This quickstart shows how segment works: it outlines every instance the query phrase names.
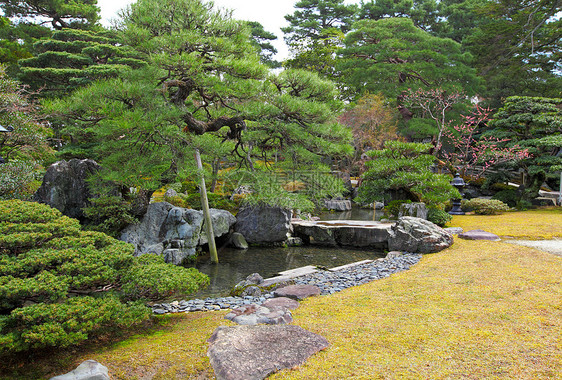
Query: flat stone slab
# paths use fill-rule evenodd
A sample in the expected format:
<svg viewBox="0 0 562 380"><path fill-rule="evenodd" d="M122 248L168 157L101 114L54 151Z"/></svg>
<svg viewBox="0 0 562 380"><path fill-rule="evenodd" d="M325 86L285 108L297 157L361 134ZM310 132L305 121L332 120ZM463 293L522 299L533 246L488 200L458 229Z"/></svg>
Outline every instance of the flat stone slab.
<svg viewBox="0 0 562 380"><path fill-rule="evenodd" d="M462 234L463 232L463 228L459 227L446 227L448 228L444 228L444 230L449 232L450 233L454 235Z"/></svg>
<svg viewBox="0 0 562 380"><path fill-rule="evenodd" d="M498 235L479 229L475 229L477 230L470 230L458 235L458 237L463 239L470 240L482 240L495 241L499 241L501 240Z"/></svg>
<svg viewBox="0 0 562 380"><path fill-rule="evenodd" d="M49 380L110 380L108 373L108 368L104 366L98 362L94 360L86 360L80 364L77 368L70 372L66 374L53 377Z"/></svg>
<svg viewBox="0 0 562 380"><path fill-rule="evenodd" d="M216 376L217 380L260 380L277 371L294 367L302 364L313 354L328 347L329 343L325 338L294 325L271 326L265 325L250 326L218 327L209 339L210 346L207 353Z"/></svg>
<svg viewBox="0 0 562 380"><path fill-rule="evenodd" d="M291 285L284 287L280 288L274 291L274 297L285 297L290 298L296 300L302 300L308 297L320 295L321 289L313 285Z"/></svg>
<svg viewBox="0 0 562 380"><path fill-rule="evenodd" d="M540 250L560 256L562 256L562 239L556 239L552 240L540 240L536 241L526 240L504 240L504 242L512 244L520 245Z"/></svg>
<svg viewBox="0 0 562 380"><path fill-rule="evenodd" d="M263 306L272 309L270 308L280 307L284 307L288 309L293 310L297 309L300 305L298 301L285 297L275 297L277 298L272 298L265 301L262 305Z"/></svg>
<svg viewBox="0 0 562 380"><path fill-rule="evenodd" d="M298 277L309 274L317 272L316 266L310 265L309 266L305 266L280 272L278 274L288 279Z"/></svg>
<svg viewBox="0 0 562 380"><path fill-rule="evenodd" d="M262 306L251 304L234 309L225 316L225 318L234 322L240 325L246 325L267 324L272 325L287 324L293 321L292 315L289 309L281 306Z"/></svg>
<svg viewBox="0 0 562 380"><path fill-rule="evenodd" d="M321 221L308 221L300 220L291 222L294 230L294 234L300 237L306 242L313 244L337 246L369 247L374 248L386 248L389 235L391 231L392 223L383 223L374 221L341 220Z"/></svg>

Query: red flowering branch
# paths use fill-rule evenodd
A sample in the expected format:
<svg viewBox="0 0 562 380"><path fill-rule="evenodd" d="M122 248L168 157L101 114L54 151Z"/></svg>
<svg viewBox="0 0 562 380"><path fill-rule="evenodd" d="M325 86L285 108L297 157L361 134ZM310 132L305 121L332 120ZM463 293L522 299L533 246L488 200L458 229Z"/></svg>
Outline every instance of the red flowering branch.
<svg viewBox="0 0 562 380"><path fill-rule="evenodd" d="M449 141L455 150L449 152L443 151L442 155L447 162L449 167L453 168L455 167L464 175L467 171L471 171L474 178L479 178L489 169L495 165L515 160L520 160L530 157L529 149L523 149L518 145L507 147L503 144L510 139L501 139L489 136L476 139L474 136L479 126L485 126L492 111L488 108L483 108L478 105L476 105L471 114L467 116L463 115L464 122L449 129L444 130L444 135Z"/></svg>

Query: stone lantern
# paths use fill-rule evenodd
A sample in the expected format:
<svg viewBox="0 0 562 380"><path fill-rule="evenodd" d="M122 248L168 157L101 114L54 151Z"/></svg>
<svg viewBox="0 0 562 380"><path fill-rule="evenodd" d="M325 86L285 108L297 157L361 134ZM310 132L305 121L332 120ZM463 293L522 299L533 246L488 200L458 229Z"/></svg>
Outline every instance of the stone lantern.
<svg viewBox="0 0 562 380"><path fill-rule="evenodd" d="M463 178L460 177L459 173L457 173L452 181L450 182L452 186L456 188L461 194L461 198L459 199L452 199L453 208L449 211L449 214L454 215L462 215L466 214L462 211L461 207L462 191L466 184L463 179Z"/></svg>

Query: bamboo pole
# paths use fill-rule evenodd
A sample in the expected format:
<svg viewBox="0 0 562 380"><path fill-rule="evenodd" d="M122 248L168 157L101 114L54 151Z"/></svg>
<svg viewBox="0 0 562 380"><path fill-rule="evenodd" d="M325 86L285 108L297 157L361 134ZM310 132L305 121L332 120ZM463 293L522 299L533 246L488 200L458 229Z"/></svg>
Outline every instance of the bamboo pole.
<svg viewBox="0 0 562 380"><path fill-rule="evenodd" d="M207 195L206 187L201 159L199 150L197 148L195 152L195 157L200 178L200 188L201 200L203 211L206 229L206 233L208 240L210 254L212 263L219 263L218 257L212 224Z"/></svg>

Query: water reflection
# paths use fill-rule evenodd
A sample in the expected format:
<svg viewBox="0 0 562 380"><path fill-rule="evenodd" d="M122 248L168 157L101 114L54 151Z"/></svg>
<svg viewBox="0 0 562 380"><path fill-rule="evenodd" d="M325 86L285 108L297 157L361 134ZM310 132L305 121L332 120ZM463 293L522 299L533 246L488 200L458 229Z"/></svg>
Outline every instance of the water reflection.
<svg viewBox="0 0 562 380"><path fill-rule="evenodd" d="M247 250L239 250L226 247L219 250L219 264L213 264L208 256L200 257L195 267L210 277L210 284L207 288L192 296L192 298L200 298L222 296L227 295L228 291L237 283L243 280L252 273L258 273L265 278L272 277L283 271L309 265L325 266L329 268L367 259L373 259L384 257L384 253L371 250L351 249L345 249L334 247L305 246L303 247L275 248L251 248ZM381 210L354 208L350 211L340 212L324 212L319 215L322 220L360 220L371 221L380 220L383 214Z"/></svg>
<svg viewBox="0 0 562 380"><path fill-rule="evenodd" d="M200 257L195 267L210 277L210 286L193 296L193 298L199 298L223 296L237 283L243 280L249 275L257 272L265 278L272 277L282 271L309 265L316 265L328 267L334 267L361 260L384 257L384 253L370 250L350 249L343 249L335 247L324 247L307 246L303 247L275 248L251 248L245 251L228 248L221 249L219 253L219 264L212 264L209 257Z"/></svg>
<svg viewBox="0 0 562 380"><path fill-rule="evenodd" d="M379 210L359 208L353 208L349 211L337 212L330 212L328 211L320 213L319 216L321 220L352 220L375 221L379 221L384 215L383 211Z"/></svg>

